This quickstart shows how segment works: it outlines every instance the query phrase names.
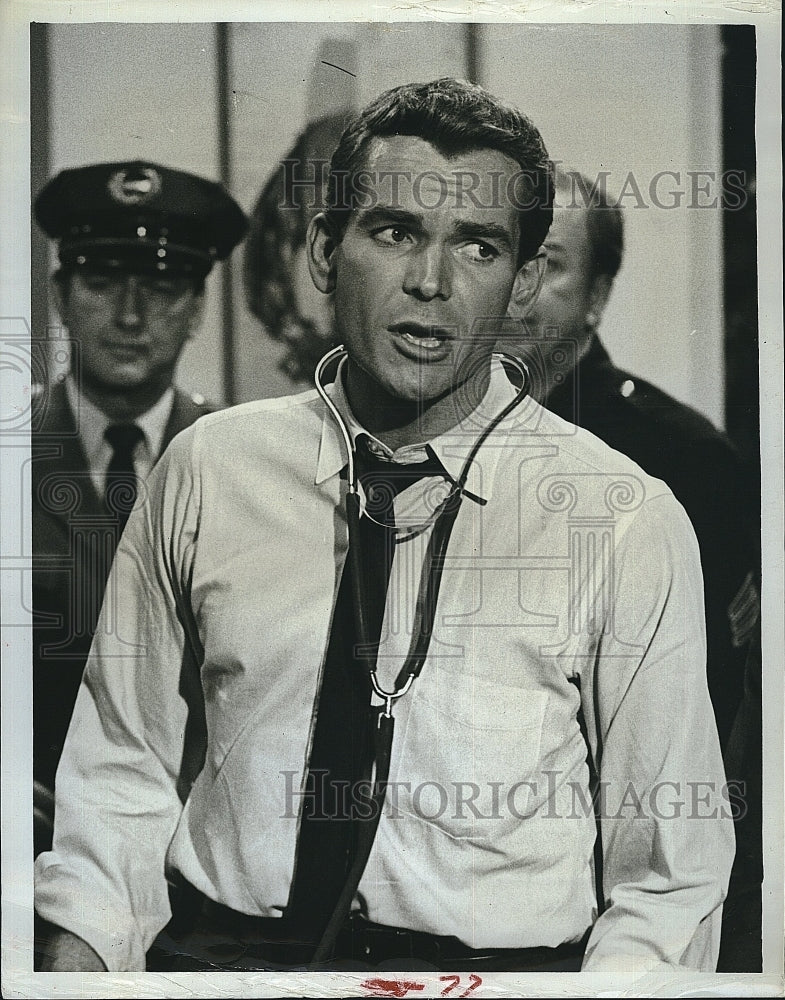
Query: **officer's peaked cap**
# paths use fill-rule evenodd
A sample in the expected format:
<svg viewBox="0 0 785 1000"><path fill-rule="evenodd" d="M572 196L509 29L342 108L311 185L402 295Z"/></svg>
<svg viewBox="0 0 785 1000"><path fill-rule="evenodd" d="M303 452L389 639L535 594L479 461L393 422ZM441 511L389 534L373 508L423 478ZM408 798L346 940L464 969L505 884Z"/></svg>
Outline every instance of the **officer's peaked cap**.
<svg viewBox="0 0 785 1000"><path fill-rule="evenodd" d="M224 260L245 235L248 221L239 206L220 184L195 175L144 161L100 163L62 171L48 182L35 200L35 217L48 236L59 241L59 258L63 264L126 267L158 273L185 273L200 277L207 274L216 260Z"/></svg>

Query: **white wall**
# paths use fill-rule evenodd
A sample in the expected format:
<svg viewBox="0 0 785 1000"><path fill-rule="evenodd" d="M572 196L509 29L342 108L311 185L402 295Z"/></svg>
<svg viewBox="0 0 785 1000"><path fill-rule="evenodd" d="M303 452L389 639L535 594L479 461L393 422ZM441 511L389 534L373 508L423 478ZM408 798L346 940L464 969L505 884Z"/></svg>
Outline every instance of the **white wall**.
<svg viewBox="0 0 785 1000"><path fill-rule="evenodd" d="M229 69L231 94L232 190L244 209L250 213L264 184L290 149L308 120L353 103L350 75L323 65L322 60L342 65L353 55L354 24L234 24L229 33ZM235 269L234 295L235 337L235 375L239 400L287 394L292 388L291 382L276 365L283 352L280 345L268 337L258 320L245 309L238 252Z"/></svg>
<svg viewBox="0 0 785 1000"><path fill-rule="evenodd" d="M649 181L661 169L682 174L681 188L688 189L687 170L720 170L720 41L717 27L654 25L486 25L478 27L480 82L529 113L541 129L552 156L590 174L609 169L611 190L632 170L646 196ZM208 24L86 24L51 26L51 170L99 159L141 155L217 178L219 170L215 26ZM250 210L263 184L309 118L364 101L396 83L448 74L467 75L464 24L238 23L229 28L230 186L244 209ZM601 332L616 361L659 385L722 423L722 328L721 217L717 209L636 207L626 198L628 251ZM289 392L290 382L275 366L281 352L244 308L240 284L240 253L233 259L235 368L239 399ZM203 333L184 355L179 381L221 402L222 331L217 278L212 278ZM332 61L350 73L326 67Z"/></svg>
<svg viewBox="0 0 785 1000"><path fill-rule="evenodd" d="M212 24L98 24L51 25L50 30L50 173L92 162L142 158L217 179L219 168L216 106L217 94L215 28ZM200 334L186 347L180 366L180 384L215 400L222 399L221 372L222 338L218 270L209 278L205 314Z"/></svg>
<svg viewBox="0 0 785 1000"><path fill-rule="evenodd" d="M627 250L600 332L615 361L705 412L721 427L723 419L723 367L721 215L718 209L685 207L691 197L688 170L721 171L720 122L720 36L716 26L618 25L484 25L480 30L480 64L483 81L490 90L517 104L540 128L551 156L593 177L609 170L608 191L621 193L632 170L648 207L640 207L630 184L624 197ZM676 209L657 208L649 196L650 179L666 169L681 174L681 188L689 194ZM658 201L668 205L668 183L676 187L675 180L664 178Z"/></svg>

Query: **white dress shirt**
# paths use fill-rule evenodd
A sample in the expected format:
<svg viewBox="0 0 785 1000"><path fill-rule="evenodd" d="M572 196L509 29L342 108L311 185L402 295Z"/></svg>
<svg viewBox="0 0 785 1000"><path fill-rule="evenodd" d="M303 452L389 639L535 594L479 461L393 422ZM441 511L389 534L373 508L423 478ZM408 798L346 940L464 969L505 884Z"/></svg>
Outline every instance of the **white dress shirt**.
<svg viewBox="0 0 785 1000"><path fill-rule="evenodd" d="M575 942L593 925L583 968L641 972L666 963L710 970L716 962L720 914L733 854L733 832L706 678L701 572L697 547L687 516L665 486L592 436L527 400L486 441L472 466L466 487L487 504L464 498L451 538L429 654L411 692L397 703L390 796L355 903L371 921L459 938L471 947L519 948ZM143 969L145 952L170 916L164 871L174 868L214 900L250 915L281 916L291 889L301 798L331 617L347 547L343 441L315 391L293 397L253 402L205 417L178 437L149 477L149 502L132 512L108 584L122 595L116 629L98 629L58 774L54 849L37 860L36 906L45 918L85 938L112 971ZM379 654L379 678L389 685L407 652L426 529L396 549ZM484 425L511 399L512 390L499 367L480 406L430 445L454 479ZM176 789L193 749L183 745L193 699L206 706L206 760L183 805ZM427 525L445 485L423 479L396 498L396 524ZM596 897L587 744L601 781L602 901ZM333 396L344 413L348 407L339 384Z"/></svg>
<svg viewBox="0 0 785 1000"><path fill-rule="evenodd" d="M116 423L86 397L69 373L65 382L67 398L76 422L82 446L94 486L99 496L104 496L106 475L114 451L104 436L106 429ZM140 482L146 479L160 454L166 427L171 414L175 396L173 387L169 386L157 402L149 409L133 421L143 432L143 437L134 449L133 460L135 473Z"/></svg>

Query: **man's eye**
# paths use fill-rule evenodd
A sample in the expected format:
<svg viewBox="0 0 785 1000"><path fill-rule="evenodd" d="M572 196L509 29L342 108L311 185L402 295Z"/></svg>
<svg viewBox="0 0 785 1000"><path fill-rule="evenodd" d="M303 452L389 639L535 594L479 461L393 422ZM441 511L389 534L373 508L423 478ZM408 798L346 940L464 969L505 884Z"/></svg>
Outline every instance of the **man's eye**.
<svg viewBox="0 0 785 1000"><path fill-rule="evenodd" d="M188 279L177 276L161 276L144 277L140 282L140 288L146 295L155 297L161 300L172 301L184 295L189 288L193 287Z"/></svg>
<svg viewBox="0 0 785 1000"><path fill-rule="evenodd" d="M403 244L409 237L409 232L404 226L393 226L391 225L374 231L373 235L376 240L384 245L393 246Z"/></svg>
<svg viewBox="0 0 785 1000"><path fill-rule="evenodd" d="M461 252L470 259L474 261L481 262L491 261L499 256L499 252L496 248L489 244L481 241L476 241L465 244L461 249Z"/></svg>
<svg viewBox="0 0 785 1000"><path fill-rule="evenodd" d="M152 292L163 295L175 295L180 293L180 287L174 281L165 279L151 281L149 288Z"/></svg>

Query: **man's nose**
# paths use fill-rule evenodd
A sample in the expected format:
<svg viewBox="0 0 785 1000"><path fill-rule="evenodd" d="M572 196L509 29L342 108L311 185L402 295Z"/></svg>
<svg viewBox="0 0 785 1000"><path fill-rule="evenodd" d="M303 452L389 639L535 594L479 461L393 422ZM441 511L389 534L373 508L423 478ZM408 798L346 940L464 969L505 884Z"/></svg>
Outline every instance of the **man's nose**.
<svg viewBox="0 0 785 1000"><path fill-rule="evenodd" d="M419 247L408 255L407 267L402 288L408 294L426 301L438 297L446 300L452 295L452 263L448 250L437 245Z"/></svg>
<svg viewBox="0 0 785 1000"><path fill-rule="evenodd" d="M144 308L142 289L138 276L129 275L121 286L120 296L118 301L116 318L118 326L126 330L134 330L139 328L143 322Z"/></svg>

